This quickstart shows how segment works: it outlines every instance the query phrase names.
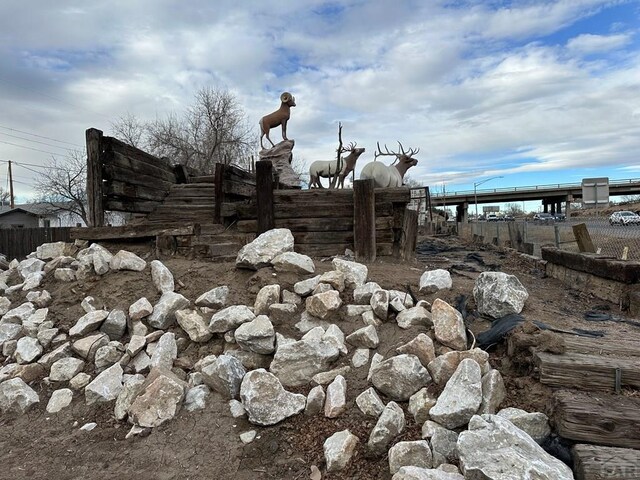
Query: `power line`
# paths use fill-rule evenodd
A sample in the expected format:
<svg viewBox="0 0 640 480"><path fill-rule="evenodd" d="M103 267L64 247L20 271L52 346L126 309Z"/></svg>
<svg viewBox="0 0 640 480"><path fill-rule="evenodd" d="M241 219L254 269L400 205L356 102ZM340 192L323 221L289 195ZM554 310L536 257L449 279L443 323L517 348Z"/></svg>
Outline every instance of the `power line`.
<svg viewBox="0 0 640 480"><path fill-rule="evenodd" d="M34 148L13 143L0 140L0 143L27 149L44 153L46 153L50 154L54 156L62 156L64 155L60 153L56 153L39 149Z"/></svg>
<svg viewBox="0 0 640 480"><path fill-rule="evenodd" d="M9 133L0 132L0 135L3 135L22 140L34 143L36 143L56 148L63 149L68 151L72 150L69 147L61 146L35 140L19 136L8 134Z"/></svg>
<svg viewBox="0 0 640 480"><path fill-rule="evenodd" d="M36 134L29 132L0 125L0 128L29 135L49 140L74 146L82 148L86 148L85 147L77 144L56 139L49 137Z"/></svg>
<svg viewBox="0 0 640 480"><path fill-rule="evenodd" d="M67 169L60 167L53 166L39 165L35 164L27 163L12 161L12 164L20 166L28 166L37 168L48 169L54 169L59 170L66 171ZM10 161L6 160L0 160L1 163L7 163Z"/></svg>

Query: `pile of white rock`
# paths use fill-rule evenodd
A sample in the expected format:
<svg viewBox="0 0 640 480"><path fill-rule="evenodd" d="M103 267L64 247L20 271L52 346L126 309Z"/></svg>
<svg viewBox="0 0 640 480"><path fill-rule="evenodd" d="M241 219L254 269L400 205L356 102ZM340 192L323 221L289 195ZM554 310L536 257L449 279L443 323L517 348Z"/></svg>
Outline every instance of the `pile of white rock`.
<svg viewBox="0 0 640 480"><path fill-rule="evenodd" d="M13 261L0 277L0 344L4 365L0 370L0 412L23 413L41 400L30 384L42 381L55 388L45 407L48 413L58 412L82 395L87 405L112 402L115 418L132 423L130 437L172 419L182 408L191 411L204 408L212 390L226 398L233 417L245 416L253 425L269 426L301 413L336 418L347 411L347 379L352 370L368 367L369 387L354 399L361 414L377 419L364 447L373 455L388 455L390 471L394 479L529 478L560 480L573 477L569 469L538 446L550 434L548 419L542 414L499 408L506 394L501 374L490 366L485 350L468 348L467 332L460 312L442 300L414 302L408 293L384 289L369 280L367 266L338 258L332 259L333 270L316 276L313 259L293 252L293 237L287 229L274 229L262 235L238 252L237 268L271 267L277 272L294 272L304 277L289 292L276 283L259 289L253 305L227 305L229 287L215 287L193 300L175 292L173 275L161 261L147 262L129 251L110 252L100 245L44 244L25 261ZM59 282L74 282L92 275L117 275L120 270L143 271L148 268L160 298L154 305L144 297L131 304L127 311L112 309L87 296L82 303L85 314L66 332L47 313L53 298L39 286L49 273ZM489 315L522 310L527 294L516 277L492 272L480 276L473 293L479 306ZM345 429L332 434L324 443L327 472L346 469L362 440ZM417 327L424 331L398 349L388 359L375 352L380 343L377 330L386 321L405 329ZM205 356L194 363L181 354L190 342L205 344L215 336L225 338L224 354ZM423 293L452 287L446 271L425 272L419 284ZM405 409L422 427L421 438L395 443L405 428ZM279 325L294 324L301 338L288 338L277 332ZM362 325L346 336L339 323L351 326L355 320ZM307 396L288 391L288 387L310 386ZM240 435L246 444L257 436L255 429ZM349 356L349 365L335 368L340 358Z"/></svg>

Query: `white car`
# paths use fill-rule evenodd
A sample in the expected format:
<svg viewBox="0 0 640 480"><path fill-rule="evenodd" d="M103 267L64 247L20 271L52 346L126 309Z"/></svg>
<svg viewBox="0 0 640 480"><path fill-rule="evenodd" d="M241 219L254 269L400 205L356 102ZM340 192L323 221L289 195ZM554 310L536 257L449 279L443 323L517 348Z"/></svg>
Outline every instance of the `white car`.
<svg viewBox="0 0 640 480"><path fill-rule="evenodd" d="M609 219L609 223L612 225L625 225L640 224L640 215L630 211L619 211L612 214Z"/></svg>

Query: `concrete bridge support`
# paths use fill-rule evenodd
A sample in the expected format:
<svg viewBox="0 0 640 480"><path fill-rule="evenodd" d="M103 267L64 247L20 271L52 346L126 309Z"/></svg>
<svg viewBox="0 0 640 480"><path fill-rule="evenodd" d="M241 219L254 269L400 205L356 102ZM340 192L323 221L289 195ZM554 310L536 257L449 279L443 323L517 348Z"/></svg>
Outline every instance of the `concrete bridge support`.
<svg viewBox="0 0 640 480"><path fill-rule="evenodd" d="M466 201L464 203L456 205L456 222L467 223L468 221L468 211L469 205Z"/></svg>

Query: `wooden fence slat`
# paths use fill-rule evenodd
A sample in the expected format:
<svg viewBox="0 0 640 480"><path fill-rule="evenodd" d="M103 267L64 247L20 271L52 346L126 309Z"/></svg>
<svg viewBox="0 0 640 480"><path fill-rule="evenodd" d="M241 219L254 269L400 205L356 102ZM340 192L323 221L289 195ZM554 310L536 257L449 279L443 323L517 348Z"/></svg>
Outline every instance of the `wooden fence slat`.
<svg viewBox="0 0 640 480"><path fill-rule="evenodd" d="M91 128L86 131L87 170L87 193L89 217L89 221L92 226L104 226L103 184L102 160L101 162L103 131Z"/></svg>
<svg viewBox="0 0 640 480"><path fill-rule="evenodd" d="M376 257L376 239L375 218L376 214L375 195L375 185L372 179L365 180L355 180L353 187L354 245L356 260L360 261L369 262L374 261Z"/></svg>
<svg viewBox="0 0 640 480"><path fill-rule="evenodd" d="M257 214L257 233L258 235L274 228L274 195L273 164L267 160L265 161L258 161L256 164L256 192Z"/></svg>
<svg viewBox="0 0 640 480"><path fill-rule="evenodd" d="M29 254L36 251L37 247L45 243L61 241L69 242L71 240L69 227L59 227L55 228L4 228L0 229L0 254L6 255L9 260L15 258L22 260Z"/></svg>

